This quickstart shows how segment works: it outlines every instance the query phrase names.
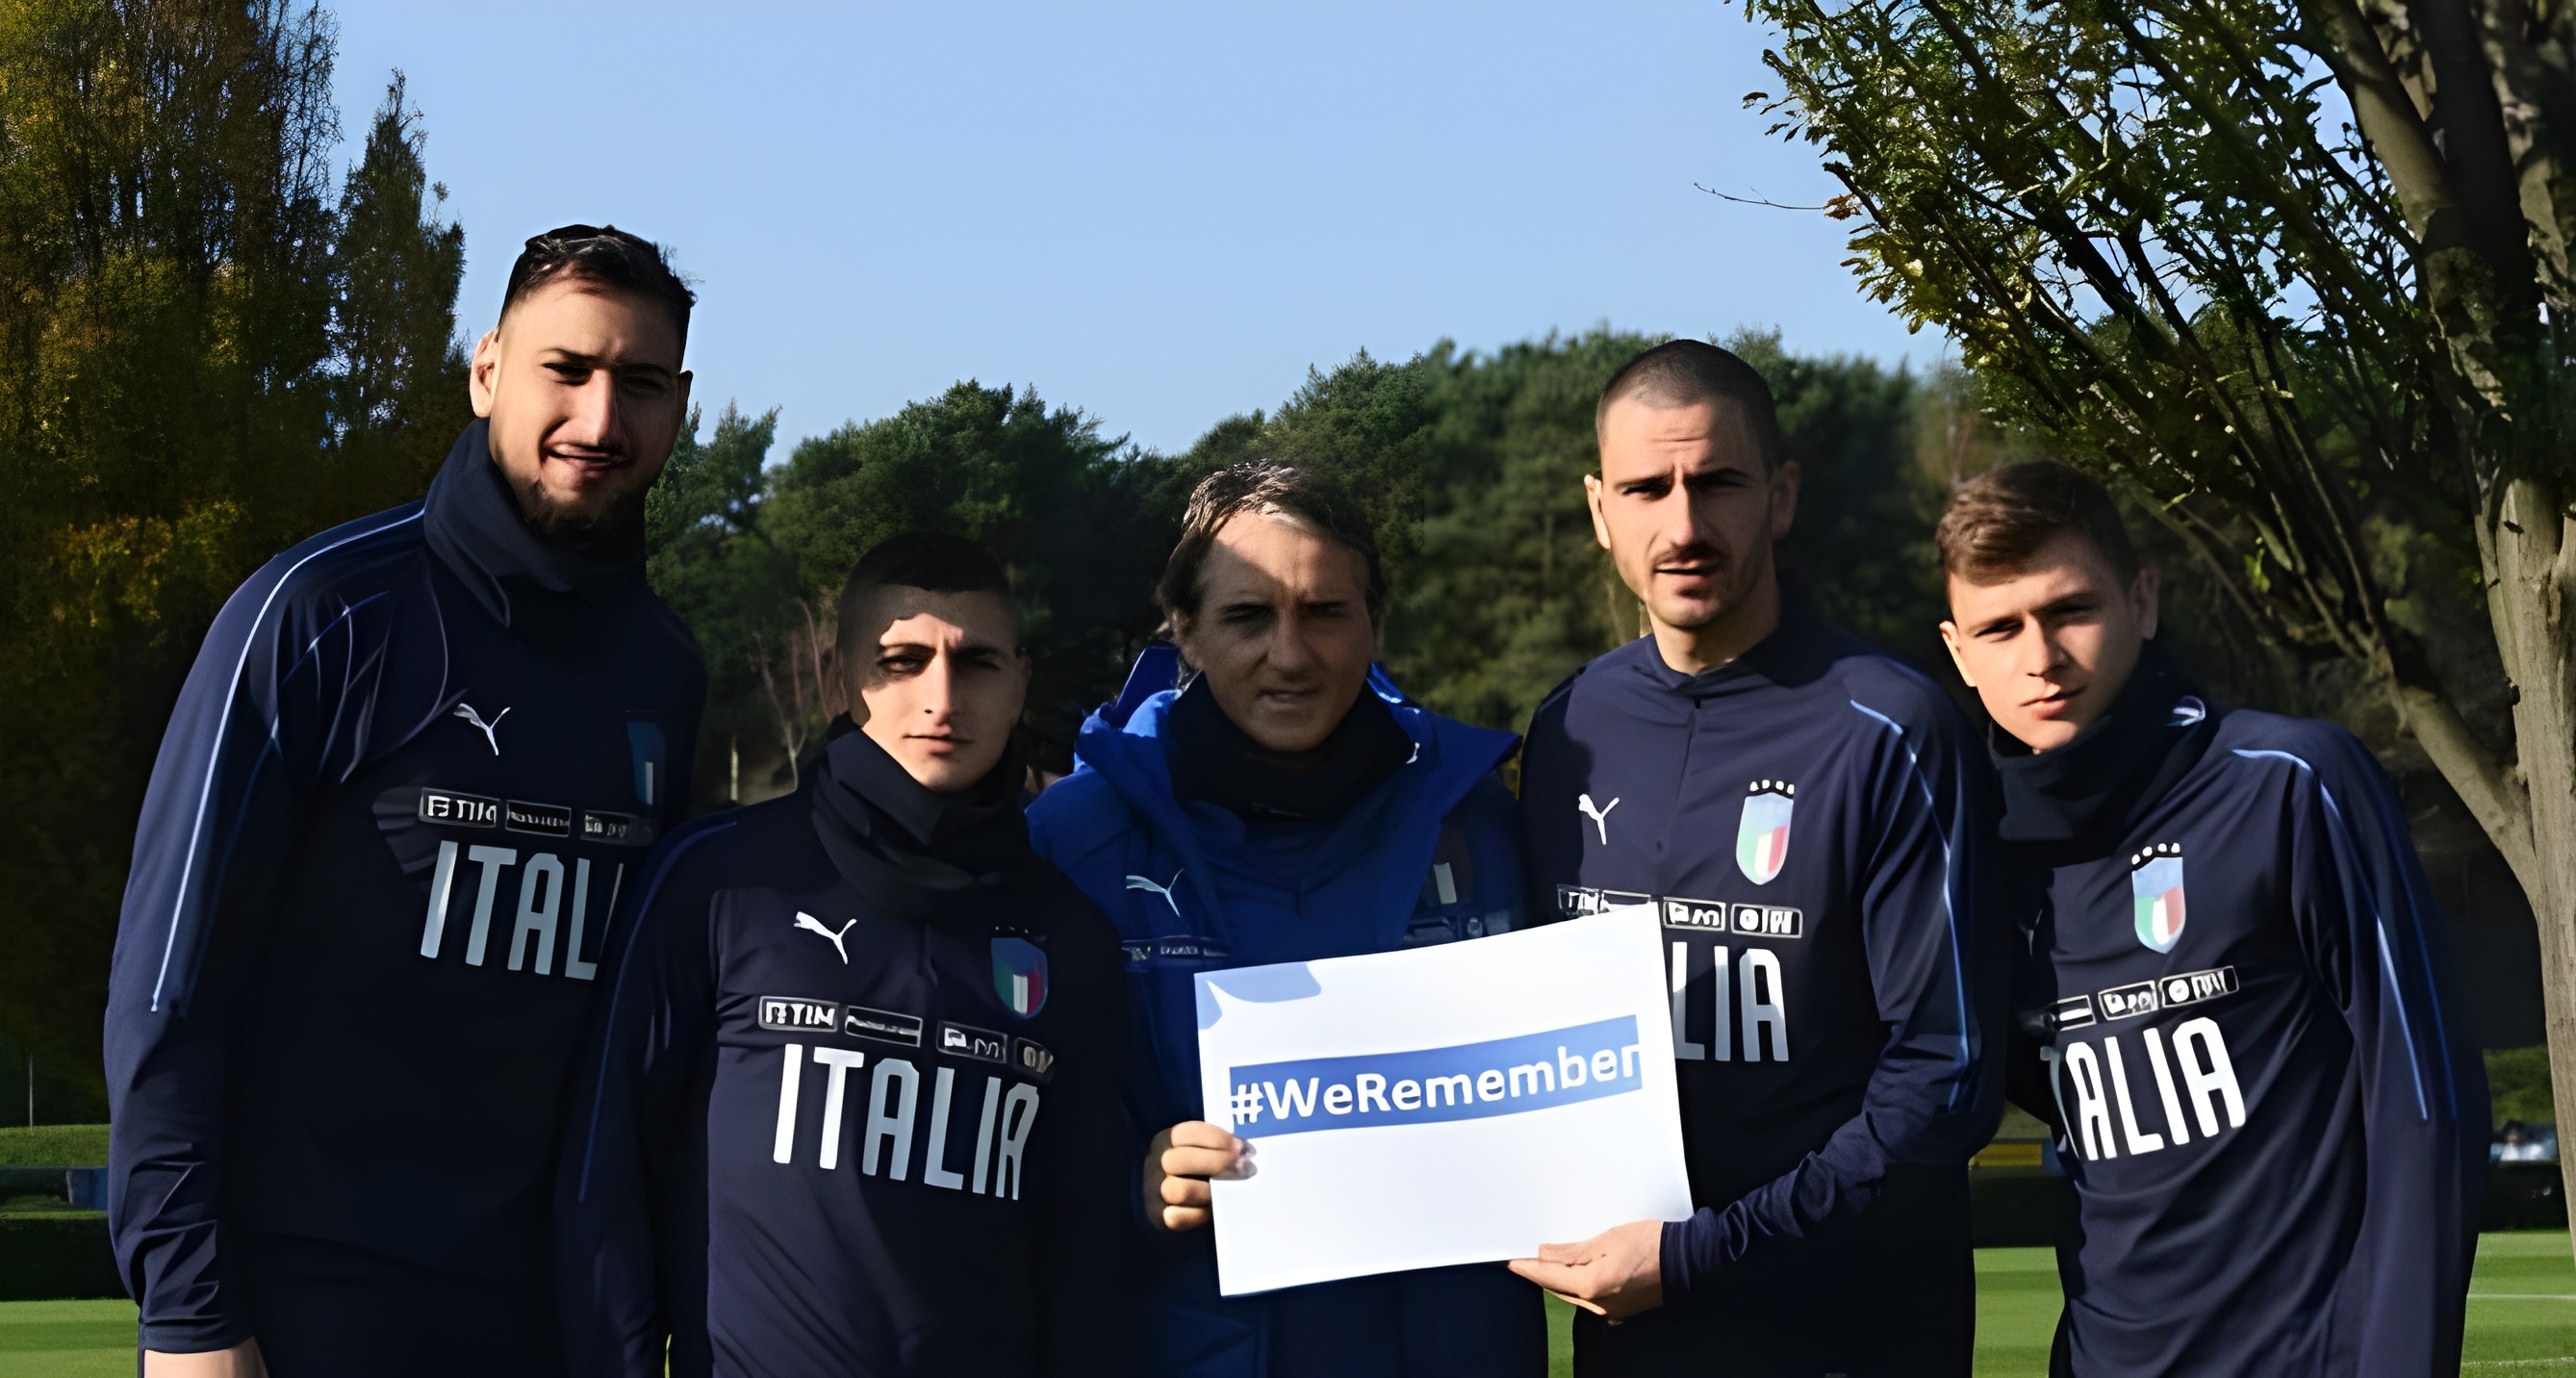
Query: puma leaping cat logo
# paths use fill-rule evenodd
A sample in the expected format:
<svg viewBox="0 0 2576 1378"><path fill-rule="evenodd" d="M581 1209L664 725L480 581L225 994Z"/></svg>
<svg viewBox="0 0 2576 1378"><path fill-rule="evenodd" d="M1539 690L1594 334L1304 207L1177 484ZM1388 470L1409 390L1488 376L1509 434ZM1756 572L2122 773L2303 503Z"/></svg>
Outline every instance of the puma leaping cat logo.
<svg viewBox="0 0 2576 1378"><path fill-rule="evenodd" d="M1596 806L1589 793L1579 795L1578 810L1593 821L1599 833L1601 843L1606 846L1606 817L1622 800L1616 796L1605 806Z"/></svg>
<svg viewBox="0 0 2576 1378"><path fill-rule="evenodd" d="M795 916L795 929L810 931L822 936L831 942L845 966L849 961L844 944L844 936L856 922L855 918L844 923L838 932L833 931L809 914L800 912Z"/></svg>
<svg viewBox="0 0 2576 1378"><path fill-rule="evenodd" d="M1144 876L1130 873L1126 877L1126 888L1130 890L1143 890L1159 895L1165 899L1176 919L1180 918L1173 890L1185 869L1176 871L1170 883L1159 884Z"/></svg>
<svg viewBox="0 0 2576 1378"><path fill-rule="evenodd" d="M451 716L463 719L484 733L495 757L500 754L497 745L496 728L512 709L505 707L487 723L470 705L460 701L451 712Z"/></svg>

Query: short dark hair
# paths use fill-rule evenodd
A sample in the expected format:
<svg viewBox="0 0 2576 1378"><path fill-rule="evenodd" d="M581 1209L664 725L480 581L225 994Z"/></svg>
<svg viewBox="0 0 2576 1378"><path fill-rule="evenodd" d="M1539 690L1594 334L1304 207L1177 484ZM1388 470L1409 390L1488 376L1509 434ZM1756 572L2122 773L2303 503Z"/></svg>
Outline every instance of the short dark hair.
<svg viewBox="0 0 2576 1378"><path fill-rule="evenodd" d="M1372 520L1342 485L1325 476L1277 461L1255 460L1235 463L1210 473L1194 489L1185 514L1182 532L1155 591L1168 620L1197 615L1204 565L1222 527L1235 516L1248 512L1291 519L1363 558L1366 570L1365 604L1373 625L1382 625L1389 591Z"/></svg>
<svg viewBox="0 0 2576 1378"><path fill-rule="evenodd" d="M1676 337L1642 352L1621 367L1606 384L1596 407L1596 436L1612 403L1635 396L1660 409L1726 401L1735 405L1755 440L1766 474L1776 472L1787 453L1772 390L1757 370L1736 354L1704 341Z"/></svg>
<svg viewBox="0 0 2576 1378"><path fill-rule="evenodd" d="M695 294L669 263L667 251L652 242L611 226L572 225L559 227L529 238L511 269L505 290L502 315L543 285L561 278L582 281L655 302L669 313L685 346Z"/></svg>
<svg viewBox="0 0 2576 1378"><path fill-rule="evenodd" d="M860 625L873 593L888 587L912 588L936 594L991 593L1017 611L1009 579L1002 562L982 545L960 536L931 532L911 532L890 537L873 545L861 556L844 583L840 597L836 634L837 653L844 668L865 663L873 647L862 642L877 629Z"/></svg>
<svg viewBox="0 0 2576 1378"><path fill-rule="evenodd" d="M1945 573L1977 583L2023 571L2043 547L2061 534L2076 533L2097 549L2120 580L2134 579L2142 564L2114 498L2099 481L2055 460L2030 460L2001 465L1965 481L1954 490L1935 534Z"/></svg>

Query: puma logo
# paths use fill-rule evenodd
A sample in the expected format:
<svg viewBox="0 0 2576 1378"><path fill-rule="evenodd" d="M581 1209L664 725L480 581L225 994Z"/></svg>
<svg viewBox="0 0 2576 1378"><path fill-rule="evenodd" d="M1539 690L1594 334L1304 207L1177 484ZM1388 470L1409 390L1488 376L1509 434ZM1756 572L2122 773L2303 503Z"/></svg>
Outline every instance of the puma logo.
<svg viewBox="0 0 2576 1378"><path fill-rule="evenodd" d="M497 744L496 729L511 709L505 707L487 723L470 705L460 701L451 712L451 716L463 719L482 732L496 757L500 754Z"/></svg>
<svg viewBox="0 0 2576 1378"><path fill-rule="evenodd" d="M1126 888L1130 890L1143 890L1159 895L1165 899L1176 919L1180 918L1173 890L1185 869L1176 871L1171 881L1163 884L1157 884L1146 877L1130 873L1126 877Z"/></svg>
<svg viewBox="0 0 2576 1378"><path fill-rule="evenodd" d="M1607 846L1606 817L1622 801L1615 796L1606 806L1596 806L1587 792L1579 796L1578 810L1593 821L1598 831L1601 843Z"/></svg>
<svg viewBox="0 0 2576 1378"><path fill-rule="evenodd" d="M810 931L822 936L831 942L845 966L849 961L844 944L845 935L856 922L855 918L845 922L838 932L833 931L809 914L800 912L795 916L795 929Z"/></svg>

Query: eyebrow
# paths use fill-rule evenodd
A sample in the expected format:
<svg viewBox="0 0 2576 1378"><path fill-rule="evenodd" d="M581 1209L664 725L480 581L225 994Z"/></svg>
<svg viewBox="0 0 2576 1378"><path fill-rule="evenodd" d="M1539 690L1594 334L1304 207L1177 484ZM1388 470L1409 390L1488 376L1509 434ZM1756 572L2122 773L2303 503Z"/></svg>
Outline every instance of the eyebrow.
<svg viewBox="0 0 2576 1378"><path fill-rule="evenodd" d="M677 377L677 371L665 365L642 361L619 363L604 357L553 346L541 350L542 363L570 363L611 373L650 374L668 379Z"/></svg>

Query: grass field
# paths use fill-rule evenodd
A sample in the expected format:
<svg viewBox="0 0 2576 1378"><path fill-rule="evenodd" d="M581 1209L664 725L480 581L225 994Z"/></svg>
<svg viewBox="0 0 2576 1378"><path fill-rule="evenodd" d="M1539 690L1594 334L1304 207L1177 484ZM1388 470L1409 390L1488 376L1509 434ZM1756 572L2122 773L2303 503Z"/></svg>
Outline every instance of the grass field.
<svg viewBox="0 0 2576 1378"><path fill-rule="evenodd" d="M103 1165L106 1161L108 1126L102 1125L51 1125L28 1127L0 1127L0 1167L62 1167Z"/></svg>
<svg viewBox="0 0 2576 1378"><path fill-rule="evenodd" d="M2488 1235L2481 1242L2472 1288L2463 1370L2469 1374L2576 1371L2576 1268L2571 1267L2567 1234L2549 1231ZM127 1378L133 1372L134 1308L117 1301L0 1302L0 1378ZM2036 1378L2043 1374L2060 1301L2052 1255L2045 1249L1980 1250L1977 1378ZM1552 1372L1570 1376L1569 1307L1550 1301Z"/></svg>

